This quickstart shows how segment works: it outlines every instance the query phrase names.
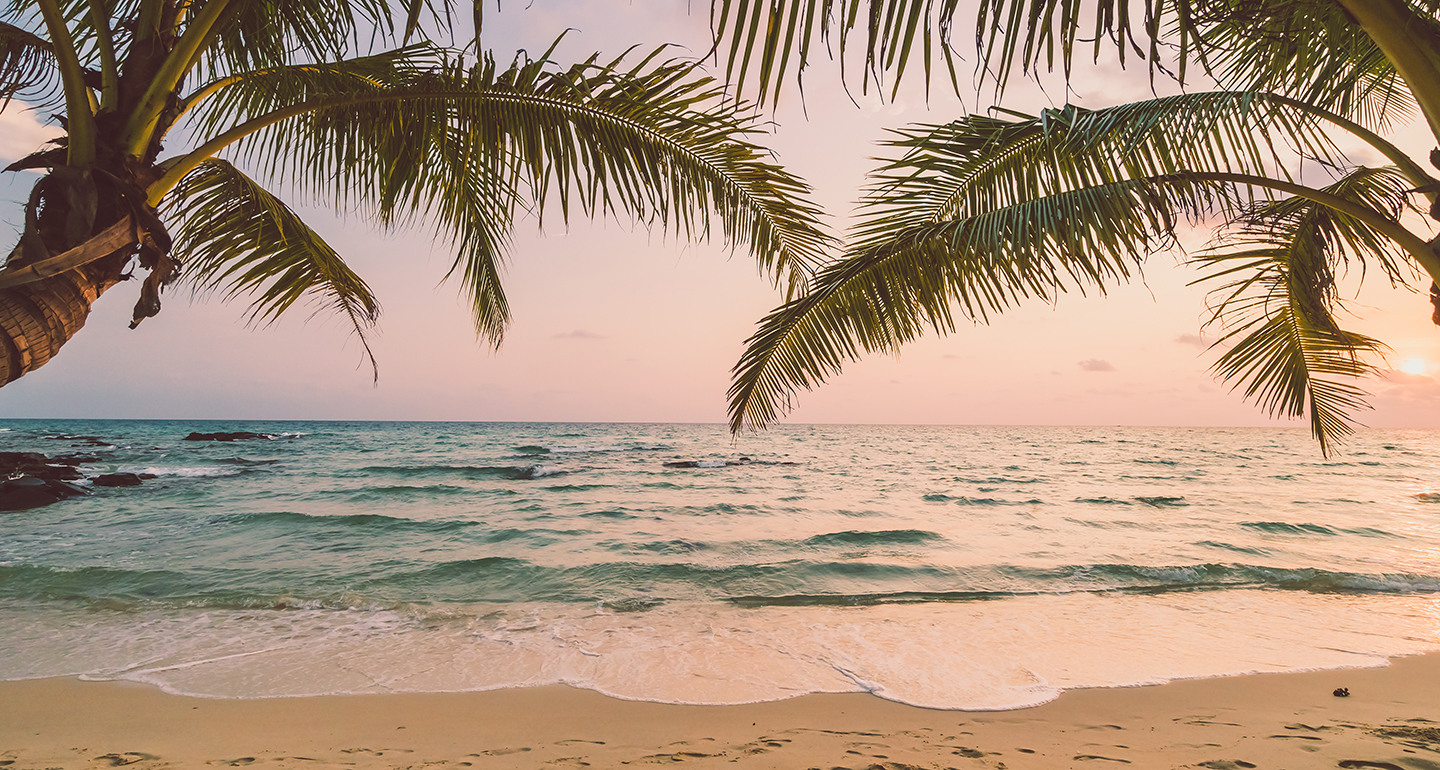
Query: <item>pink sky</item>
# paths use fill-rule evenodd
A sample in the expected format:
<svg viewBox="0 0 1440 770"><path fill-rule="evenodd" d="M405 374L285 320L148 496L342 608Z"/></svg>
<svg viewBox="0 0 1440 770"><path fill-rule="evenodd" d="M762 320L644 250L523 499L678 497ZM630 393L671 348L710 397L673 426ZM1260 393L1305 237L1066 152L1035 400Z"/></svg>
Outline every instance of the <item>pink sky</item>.
<svg viewBox="0 0 1440 770"><path fill-rule="evenodd" d="M342 322L300 310L271 328L247 329L242 305L192 301L184 291L168 295L162 313L133 331L125 329L137 287L121 285L100 300L85 329L47 366L0 391L0 417L46 417L723 422L728 372L758 319L781 299L745 254L730 255L717 245L685 243L621 223L548 220L544 235L522 221L506 281L516 321L498 354L478 343L455 286L439 284L452 256L425 233L380 234L361 219L308 208L307 218L369 281L384 305L380 333L373 345L382 369L378 388ZM818 391L803 394L788 421L832 423L1247 425L1273 424L1207 372L1215 357L1199 342L1206 288L1185 286L1198 275L1161 254L1147 263L1145 283L1118 287L1106 297L1064 296L1055 307L1034 303L979 327L914 343L898 359L879 357L855 364ZM782 107L772 142L782 162L817 186L817 197L842 229L884 127L915 121L940 122L961 114L953 98L850 104L830 72L817 70L807 78L807 121L794 98ZM504 57L520 46L537 53L564 27L575 27L561 55L619 51L633 43L681 42L700 49L707 39L703 3L649 0L628 4L550 1L529 9L518 3L488 20L486 44ZM1372 426L1436 427L1440 339L1424 295L1392 291L1373 280L1354 307L1364 319L1353 326L1393 346L1394 379L1370 383L1377 409L1361 418ZM1103 68L1078 80L1078 102L1095 108L1148 95L1144 75ZM0 157L11 160L52 135L13 109L0 119ZM21 201L34 176L21 176L5 192L7 233L19 233ZM1014 88L1006 105L1033 110L1051 104L1036 88ZM1401 138L1419 158L1429 149L1424 131L1411 128Z"/></svg>

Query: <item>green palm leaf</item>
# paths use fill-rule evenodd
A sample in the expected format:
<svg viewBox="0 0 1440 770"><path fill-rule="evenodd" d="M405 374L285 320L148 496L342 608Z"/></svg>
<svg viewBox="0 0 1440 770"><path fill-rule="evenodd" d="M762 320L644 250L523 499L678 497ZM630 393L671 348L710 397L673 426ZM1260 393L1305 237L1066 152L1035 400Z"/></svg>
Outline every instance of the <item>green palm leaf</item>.
<svg viewBox="0 0 1440 770"><path fill-rule="evenodd" d="M795 393L839 372L843 363L871 351L893 351L929 328L946 334L955 328L954 312L978 323L1026 298L1050 300L1063 291L1097 289L1129 278L1139 261L1157 249L1173 246L1176 226L1205 217L1257 222L1288 206L1318 207L1303 199L1277 198L1270 186L1305 191L1288 180L1285 159L1301 155L1326 160L1310 173L1324 173L1344 162L1311 108L1265 94L1220 92L1174 96L1094 111L1070 107L1012 119L971 116L944 126L920 126L902 131L889 144L905 154L881 167L867 195L848 256L818 273L810 293L765 317L734 372L730 406L731 428L770 423L788 408ZM1352 176L1314 194L1346 199L1358 216L1331 216L1330 237L1346 246L1335 254L1379 258L1387 273L1399 277L1403 261L1390 237L1374 228L1394 225L1407 176L1391 169L1381 174ZM1348 404L1318 378L1310 391L1320 394L1318 420L1334 436L1334 419Z"/></svg>
<svg viewBox="0 0 1440 770"><path fill-rule="evenodd" d="M1251 8L1230 11L1205 28L1204 40L1207 62L1219 81L1239 89L1282 93L1382 131L1416 113L1416 102L1393 64L1369 36L1333 2L1294 3L1282 14L1260 3Z"/></svg>
<svg viewBox="0 0 1440 770"><path fill-rule="evenodd" d="M853 231L861 248L886 242L911 228L955 216L966 216L1061 192L1126 179L1140 179L1179 173L1220 172L1289 177L1284 160L1300 154L1334 164L1343 161L1318 117L1292 104L1258 92L1208 92L1165 97L1098 110L1068 106L1031 116L1011 112L1012 120L974 115L940 126L921 125L901 130L885 145L905 151L902 157L879 168L862 204L863 221Z"/></svg>
<svg viewBox="0 0 1440 770"><path fill-rule="evenodd" d="M290 64L263 69L234 71L210 81L189 94L181 108L188 113L190 131L203 135L212 135L251 118L316 98L353 94L360 90L380 89L403 84L406 78L443 66L447 60L447 52L429 43L419 43L371 55L332 62Z"/></svg>
<svg viewBox="0 0 1440 770"><path fill-rule="evenodd" d="M1015 74L1034 76L1059 69L1068 80L1081 59L1098 60L1109 49L1123 66L1138 58L1154 77L1173 76L1187 83L1187 72L1198 66L1228 89L1279 92L1377 128L1412 112L1415 103L1395 69L1376 44L1334 0L1249 0L1243 3L1182 0L1136 4L1128 0L980 0L974 22L978 59L973 63L976 79L993 83L998 94ZM892 97L913 61L919 61L927 87L942 62L958 94L952 34L962 25L961 4L955 0L711 0L716 57L724 61L727 80L741 89L757 89L761 101L777 101L788 76L798 80L822 47L836 56L845 69L848 51L862 46L865 66L859 77L862 89L889 79ZM1440 39L1435 0L1412 0L1410 6L1422 16L1410 34L1434 44Z"/></svg>
<svg viewBox="0 0 1440 770"><path fill-rule="evenodd" d="M935 65L943 61L954 89L960 90L955 69L956 54L949 43L953 26L960 4L960 0L714 0L711 5L711 22L718 52L726 58L726 79L743 90L753 82L759 93L758 101L777 103L785 80L792 68L798 80L818 50L838 38L838 54L843 69L853 39L863 35L865 68L859 78L862 91L892 75L891 96L896 94L909 64L918 57L928 86Z"/></svg>
<svg viewBox="0 0 1440 770"><path fill-rule="evenodd" d="M381 310L369 287L318 234L300 220L293 210L226 161L209 160L186 177L167 202L166 215L174 222L175 252L186 266L186 279L201 291L218 291L226 300L251 294L250 319L255 322L270 323L304 298L347 318L374 368L375 360L366 339Z"/></svg>
<svg viewBox="0 0 1440 770"><path fill-rule="evenodd" d="M0 108L6 107L12 99L19 95L25 96L28 101L50 103L59 93L56 65L49 42L20 27L0 21Z"/></svg>
<svg viewBox="0 0 1440 770"><path fill-rule="evenodd" d="M1169 236L1182 216L1193 220L1208 212L1236 206L1231 186L1180 175L1113 182L1067 191L894 232L891 238L845 257L816 274L810 293L785 305L764 318L735 369L730 394L731 430L769 424L790 408L796 390L813 387L865 352L894 351L929 328L944 334L956 329L952 306L977 322L1026 298L1048 300L1069 289L1103 288L1109 282L1126 280L1147 252L1170 245Z"/></svg>
<svg viewBox="0 0 1440 770"><path fill-rule="evenodd" d="M832 240L819 223L819 209L806 200L808 186L776 165L750 137L763 129L750 111L728 100L714 80L697 76L694 64L659 59L659 50L631 66L591 59L562 71L545 58L499 68L489 56L470 68L453 61L435 69L396 65L382 78L353 79L334 95L299 89L278 93L264 89L263 79L243 80L216 92L216 108L200 107L208 126L258 113L232 131L245 138L238 151L263 172L292 182L304 194L328 195L337 208L369 208L385 223L398 224L430 219L462 248L453 274L463 277L477 309L477 329L495 343L508 315L498 289L499 262L518 206L525 204L540 218L548 212L625 216L688 237L709 237L715 230L733 247L747 247L764 269L797 291ZM349 74L327 71L329 85L340 85Z"/></svg>
<svg viewBox="0 0 1440 770"><path fill-rule="evenodd" d="M1215 364L1214 370L1273 416L1294 418L1309 414L1312 432L1327 456L1336 441L1353 432L1353 413L1365 407L1365 393L1351 381L1377 371L1368 358L1383 354L1388 348L1375 339L1341 329L1333 314L1341 306L1335 288L1336 270L1355 260L1361 268L1375 262L1397 284L1414 274L1393 242L1362 222L1304 199L1288 198L1247 211L1239 231L1219 245L1197 255L1196 262L1211 272L1204 280L1228 279L1216 292L1218 298L1213 321L1229 330L1217 343L1234 344ZM1408 179L1393 169L1358 168L1326 189L1395 218L1405 208Z"/></svg>

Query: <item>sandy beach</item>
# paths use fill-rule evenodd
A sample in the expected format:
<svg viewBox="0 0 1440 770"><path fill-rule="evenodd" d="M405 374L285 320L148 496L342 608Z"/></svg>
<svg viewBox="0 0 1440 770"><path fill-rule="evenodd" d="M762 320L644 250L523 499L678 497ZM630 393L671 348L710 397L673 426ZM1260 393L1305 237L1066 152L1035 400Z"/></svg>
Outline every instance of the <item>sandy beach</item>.
<svg viewBox="0 0 1440 770"><path fill-rule="evenodd" d="M1159 686L1073 691L1040 707L1006 712L967 712L916 709L862 694L820 695L742 706L682 706L617 700L592 692L557 686L487 692L228 700L173 696L143 685L55 679L0 683L0 765L17 770L125 766L141 769L222 766L281 768L507 768L647 766L790 768L1055 768L1136 766L1146 768L1353 768L1440 770L1440 654L1395 659L1388 667L1182 681ZM1349 689L1349 698L1332 695L1340 686Z"/></svg>

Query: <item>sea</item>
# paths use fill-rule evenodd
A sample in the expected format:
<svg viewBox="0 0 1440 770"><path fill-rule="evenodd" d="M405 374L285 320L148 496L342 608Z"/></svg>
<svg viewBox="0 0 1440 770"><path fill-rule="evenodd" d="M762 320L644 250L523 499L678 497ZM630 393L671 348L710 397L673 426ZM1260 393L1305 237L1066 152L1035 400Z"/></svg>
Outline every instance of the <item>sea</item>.
<svg viewBox="0 0 1440 770"><path fill-rule="evenodd" d="M142 682L176 693L218 698L492 690L562 683L626 699L693 704L755 703L813 693L859 692L935 709L1000 710L1033 706L1074 688L1139 686L1186 678L1385 665L1388 658L1440 649L1440 431L1364 430L1327 460L1302 428L1212 428L785 425L733 438L722 425L691 424L0 420L0 450L92 455L84 472L154 474L139 487L106 488L43 508L0 514L0 680L58 677ZM183 440L190 432L253 431L271 438L231 442Z"/></svg>

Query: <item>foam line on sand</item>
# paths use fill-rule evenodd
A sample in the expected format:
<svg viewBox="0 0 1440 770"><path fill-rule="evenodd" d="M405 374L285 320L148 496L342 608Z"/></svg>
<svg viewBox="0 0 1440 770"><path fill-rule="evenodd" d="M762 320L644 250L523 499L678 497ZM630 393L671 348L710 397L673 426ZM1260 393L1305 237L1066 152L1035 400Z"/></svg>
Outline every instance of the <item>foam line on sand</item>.
<svg viewBox="0 0 1440 770"><path fill-rule="evenodd" d="M1030 709L984 713L916 709L863 694L817 695L744 706L684 706L622 701L562 686L477 693L369 695L255 700L202 699L170 695L140 684L53 679L0 683L0 769L130 767L140 770L244 766L258 768L513 768L677 766L701 768L1036 768L1367 768L1375 770L1440 770L1440 653L1393 660L1388 667L1182 681L1159 686L1069 692L1051 703ZM1349 688L1349 698L1331 694L1338 687Z"/></svg>

